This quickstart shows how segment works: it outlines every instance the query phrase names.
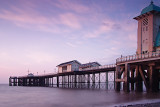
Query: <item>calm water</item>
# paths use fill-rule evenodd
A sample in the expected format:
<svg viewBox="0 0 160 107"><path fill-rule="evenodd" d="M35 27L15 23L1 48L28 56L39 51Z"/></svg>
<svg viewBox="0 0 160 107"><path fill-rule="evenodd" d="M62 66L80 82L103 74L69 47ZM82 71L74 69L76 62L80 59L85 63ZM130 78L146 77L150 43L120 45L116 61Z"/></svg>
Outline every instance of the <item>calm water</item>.
<svg viewBox="0 0 160 107"><path fill-rule="evenodd" d="M0 107L106 107L132 102L130 103L136 102L145 101L147 102L153 100L159 101L160 99L160 93L151 94L143 93L137 93L139 94L131 93L122 93L124 92L117 93L114 91L96 90L92 90L82 89L84 90L76 89L65 89L59 88L39 87L17 87L12 86L10 87L7 85L0 85Z"/></svg>

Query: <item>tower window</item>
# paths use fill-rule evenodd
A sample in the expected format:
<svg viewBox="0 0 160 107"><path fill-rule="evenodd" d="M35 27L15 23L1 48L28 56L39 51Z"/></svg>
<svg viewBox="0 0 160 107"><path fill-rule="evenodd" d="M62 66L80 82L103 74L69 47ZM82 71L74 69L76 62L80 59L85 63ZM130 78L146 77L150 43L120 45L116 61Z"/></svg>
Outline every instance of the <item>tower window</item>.
<svg viewBox="0 0 160 107"><path fill-rule="evenodd" d="M143 31L145 31L145 27L143 27Z"/></svg>
<svg viewBox="0 0 160 107"><path fill-rule="evenodd" d="M145 41L146 40L143 40L143 44Z"/></svg>
<svg viewBox="0 0 160 107"><path fill-rule="evenodd" d="M148 31L148 26L146 26L146 31Z"/></svg>
<svg viewBox="0 0 160 107"><path fill-rule="evenodd" d="M145 18L142 23L143 23L143 27L144 26L148 25L148 18Z"/></svg>

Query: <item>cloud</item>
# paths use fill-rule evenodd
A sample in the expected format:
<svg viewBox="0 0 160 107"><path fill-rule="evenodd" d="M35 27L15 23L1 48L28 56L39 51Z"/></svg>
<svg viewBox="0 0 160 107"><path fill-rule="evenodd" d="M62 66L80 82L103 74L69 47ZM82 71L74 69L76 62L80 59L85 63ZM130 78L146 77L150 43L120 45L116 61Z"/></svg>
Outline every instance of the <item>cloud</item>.
<svg viewBox="0 0 160 107"><path fill-rule="evenodd" d="M73 48L77 47L75 44L68 42L66 44L71 47Z"/></svg>
<svg viewBox="0 0 160 107"><path fill-rule="evenodd" d="M115 21L110 19L106 19L108 18L104 19L104 21L101 21L101 24L96 26L99 26L95 29L92 29L93 32L88 32L86 35L85 33L85 38L96 38L100 36L102 35L100 34L106 34L112 31L121 29L121 25Z"/></svg>
<svg viewBox="0 0 160 107"><path fill-rule="evenodd" d="M89 12L90 9L88 7L81 4L75 3L75 1L67 0L59 0L56 2L54 1L53 3L51 0L51 3L52 5L57 7L61 9L73 11L79 13Z"/></svg>
<svg viewBox="0 0 160 107"><path fill-rule="evenodd" d="M58 17L60 17L60 23L74 29L80 29L81 27L81 25L78 18L73 14L71 13L64 13L66 14L62 14Z"/></svg>
<svg viewBox="0 0 160 107"><path fill-rule="evenodd" d="M59 33L72 31L72 29L80 29L81 27L80 21L78 17L74 14L70 13L61 13L53 15L49 16L51 17L46 16L42 13L32 6L33 7L28 6L28 8L26 7L16 7L12 5L11 4L10 9L1 9L0 12L0 19L3 19L11 22L20 27L23 27L28 29L37 30L54 33Z"/></svg>

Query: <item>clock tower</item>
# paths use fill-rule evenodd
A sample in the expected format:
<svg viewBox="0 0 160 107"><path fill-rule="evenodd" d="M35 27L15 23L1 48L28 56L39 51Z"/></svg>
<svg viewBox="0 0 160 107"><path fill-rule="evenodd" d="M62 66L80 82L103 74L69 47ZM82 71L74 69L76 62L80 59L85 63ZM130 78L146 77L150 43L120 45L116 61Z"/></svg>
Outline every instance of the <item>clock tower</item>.
<svg viewBox="0 0 160 107"><path fill-rule="evenodd" d="M150 5L145 8L142 10L140 15L134 18L134 19L138 21L138 25L137 40L137 54L143 54L154 51L160 50L160 7L159 7L155 5L154 4L152 0L150 4Z"/></svg>

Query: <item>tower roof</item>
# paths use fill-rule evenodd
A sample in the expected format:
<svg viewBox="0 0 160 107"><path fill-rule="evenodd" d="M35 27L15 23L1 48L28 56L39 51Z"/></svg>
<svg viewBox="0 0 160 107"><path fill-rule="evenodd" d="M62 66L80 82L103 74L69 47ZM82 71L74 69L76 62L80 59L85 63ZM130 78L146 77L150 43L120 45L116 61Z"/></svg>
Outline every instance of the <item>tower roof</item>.
<svg viewBox="0 0 160 107"><path fill-rule="evenodd" d="M160 12L160 7L159 7L155 5L154 4L152 0L150 4L150 5L146 7L141 11L141 15L151 11L155 11Z"/></svg>

